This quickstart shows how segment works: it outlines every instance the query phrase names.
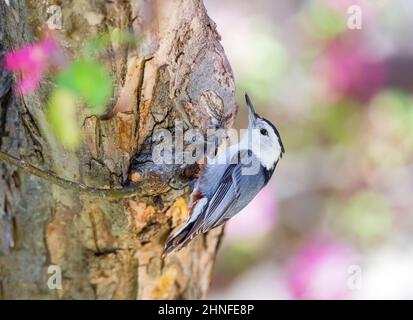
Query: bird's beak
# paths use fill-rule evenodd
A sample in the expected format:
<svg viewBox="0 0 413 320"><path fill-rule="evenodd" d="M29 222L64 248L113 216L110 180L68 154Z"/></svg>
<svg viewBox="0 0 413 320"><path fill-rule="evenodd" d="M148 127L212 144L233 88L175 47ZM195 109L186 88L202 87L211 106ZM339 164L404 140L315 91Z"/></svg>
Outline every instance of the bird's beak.
<svg viewBox="0 0 413 320"><path fill-rule="evenodd" d="M248 95L249 94L245 94L246 103L248 107L249 113L248 117L249 119L249 127L252 128L255 121L257 117L256 113L255 112L254 108Z"/></svg>

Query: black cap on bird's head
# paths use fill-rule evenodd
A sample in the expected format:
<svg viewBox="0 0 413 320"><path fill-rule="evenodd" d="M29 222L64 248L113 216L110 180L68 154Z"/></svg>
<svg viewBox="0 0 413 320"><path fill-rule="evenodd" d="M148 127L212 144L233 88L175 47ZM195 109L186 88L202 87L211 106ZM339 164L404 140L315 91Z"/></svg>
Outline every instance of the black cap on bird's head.
<svg viewBox="0 0 413 320"><path fill-rule="evenodd" d="M252 129L256 127L258 122L262 121L268 124L272 129L277 137L278 138L281 149L281 155L286 152L285 151L285 150L279 133L276 127L269 121L268 120L261 117L256 113L252 103L247 93L245 93L246 105L247 103L248 109L248 116L249 122L248 126L251 130Z"/></svg>

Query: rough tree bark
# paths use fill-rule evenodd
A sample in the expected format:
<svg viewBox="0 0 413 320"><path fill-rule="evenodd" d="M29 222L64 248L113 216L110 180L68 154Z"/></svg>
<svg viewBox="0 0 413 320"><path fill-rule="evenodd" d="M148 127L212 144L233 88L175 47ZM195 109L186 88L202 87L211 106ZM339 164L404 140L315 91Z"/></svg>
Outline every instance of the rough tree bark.
<svg viewBox="0 0 413 320"><path fill-rule="evenodd" d="M156 166L150 159L151 135L156 128L173 128L175 118L189 121L191 125L202 129L231 126L236 112L233 77L214 24L208 16L201 0L71 1L18 1L0 2L0 54L39 39L48 17L47 6L57 3L62 8L63 28L58 31L60 42L74 59L89 37L115 28L132 31L144 39L138 47L116 50L113 42L103 62L111 71L115 84L110 110L113 116L104 121L92 115L83 107L79 107L79 120L82 125L83 146L75 152L64 150L50 133L44 113L48 94L52 85L49 80L43 82L35 94L21 97L14 92L12 76L0 68L0 148L39 167L52 171L62 177L96 187L117 187L127 180L130 163L140 178L139 186L145 191L145 195L114 201L79 194L48 183L8 164L0 162L0 298L150 299L155 298L201 298L206 296L214 260L222 230L218 229L196 239L185 249L162 260L161 255L166 236L187 218L188 192L171 190L167 182L173 175L190 179L194 172L181 170L176 166ZM62 290L50 290L47 285L49 265L58 265L62 271Z"/></svg>

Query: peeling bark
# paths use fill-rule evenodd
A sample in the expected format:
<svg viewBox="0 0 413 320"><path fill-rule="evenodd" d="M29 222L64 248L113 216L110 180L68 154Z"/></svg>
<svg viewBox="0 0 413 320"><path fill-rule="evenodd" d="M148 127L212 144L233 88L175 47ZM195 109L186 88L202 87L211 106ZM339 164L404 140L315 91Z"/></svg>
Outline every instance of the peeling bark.
<svg viewBox="0 0 413 320"><path fill-rule="evenodd" d="M155 165L151 160L151 134L158 128L172 129L176 118L202 130L231 126L236 112L233 77L215 28L200 0L114 1L94 1L81 0L73 2L55 2L61 5L63 16L63 27L59 34L62 44L74 59L89 37L115 28L132 31L144 39L137 48L118 49L113 42L103 62L111 71L115 84L113 98L104 119L91 115L86 108L79 109L79 120L82 125L83 144L76 153L64 150L50 133L44 112L50 85L46 80L34 95L19 97L12 89L12 77L0 69L0 148L39 167L53 171L61 177L96 187L120 187L133 173L131 184L143 187L150 195L117 201L110 201L77 194L49 184L9 165L0 162L0 298L148 299L201 298L206 296L217 249L222 232L219 228L197 238L185 249L162 260L161 255L166 237L188 217L188 192L171 190L167 183L172 177L183 176L194 178L194 171L183 170L177 165ZM0 56L7 50L38 40L47 17L46 3L38 1L10 1L10 8L0 1ZM62 271L62 290L52 290L47 287L48 265L59 265Z"/></svg>

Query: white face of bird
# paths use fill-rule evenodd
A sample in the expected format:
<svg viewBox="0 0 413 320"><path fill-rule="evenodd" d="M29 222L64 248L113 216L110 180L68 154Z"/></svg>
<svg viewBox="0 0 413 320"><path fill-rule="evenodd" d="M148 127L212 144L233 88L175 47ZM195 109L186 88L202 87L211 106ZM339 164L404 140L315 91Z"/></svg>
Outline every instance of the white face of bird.
<svg viewBox="0 0 413 320"><path fill-rule="evenodd" d="M259 158L263 166L271 170L284 152L284 148L278 131L272 123L265 119L260 117L256 114L252 104L248 96L246 94L246 100L249 110L249 134L248 134L250 141L249 143L252 150Z"/></svg>

